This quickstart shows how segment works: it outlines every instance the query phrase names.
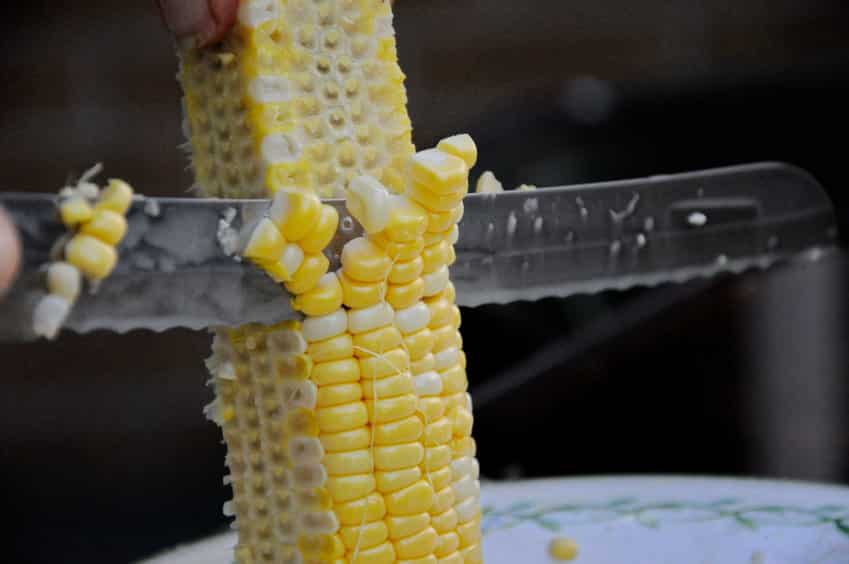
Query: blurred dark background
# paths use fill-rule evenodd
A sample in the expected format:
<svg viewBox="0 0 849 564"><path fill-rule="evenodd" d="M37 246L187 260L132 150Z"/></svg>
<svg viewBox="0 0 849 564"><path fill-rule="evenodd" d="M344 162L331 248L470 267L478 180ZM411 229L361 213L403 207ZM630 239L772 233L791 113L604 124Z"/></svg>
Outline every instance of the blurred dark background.
<svg viewBox="0 0 849 564"><path fill-rule="evenodd" d="M678 171L766 159L790 161L811 171L826 187L837 206L844 243L849 226L845 144L849 90L849 4L841 0L700 0L627 2L614 0L398 0L395 21L418 146L428 146L446 134L467 130L476 138L482 156L478 172L491 167L508 187L524 182L540 186ZM484 474L494 479L593 473L681 473L774 476L849 483L849 303L846 262L839 256L770 271L664 288L464 310L464 333L476 406L476 432ZM226 525L220 506L230 495L222 484L224 451L218 429L200 414L211 395L201 359L208 353L209 335L172 330L163 334L64 336L52 344L0 345L0 493L7 522L2 531L5 562L126 562L174 544L217 532ZM177 145L182 142L173 47L147 1L10 2L3 16L0 107L0 190L55 191L68 176L98 161L148 195L179 195L191 182Z"/></svg>

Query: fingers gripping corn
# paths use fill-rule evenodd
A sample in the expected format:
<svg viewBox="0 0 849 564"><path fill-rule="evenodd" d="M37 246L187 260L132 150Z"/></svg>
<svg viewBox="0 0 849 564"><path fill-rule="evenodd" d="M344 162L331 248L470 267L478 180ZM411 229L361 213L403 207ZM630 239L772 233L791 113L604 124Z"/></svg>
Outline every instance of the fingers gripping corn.
<svg viewBox="0 0 849 564"><path fill-rule="evenodd" d="M33 329L35 334L51 339L55 337L68 315L81 290L83 276L93 283L101 281L111 273L117 262L116 247L124 237L127 227L125 215L132 201L133 189L124 181L113 179L102 190L90 180L102 170L99 164L84 174L76 185L63 188L60 193L59 216L69 232L69 239L61 245L64 259L53 262L48 265L46 274L48 294L37 303L33 315Z"/></svg>
<svg viewBox="0 0 849 564"><path fill-rule="evenodd" d="M473 141L462 135L443 140L437 148L413 154L402 73L397 64L389 3L381 0L242 0L236 29L215 51L181 50L181 74L197 186L203 194L230 197L273 195L272 208L243 234L240 253L285 286L305 321L217 331L209 364L217 397L207 412L223 429L234 499L225 506L239 532L237 562L318 562L372 564L402 562L479 563L479 491L457 310L448 274L470 168L477 157ZM324 251L340 223L337 212L318 197L346 196L348 211L367 231L343 247L340 270L331 273Z"/></svg>

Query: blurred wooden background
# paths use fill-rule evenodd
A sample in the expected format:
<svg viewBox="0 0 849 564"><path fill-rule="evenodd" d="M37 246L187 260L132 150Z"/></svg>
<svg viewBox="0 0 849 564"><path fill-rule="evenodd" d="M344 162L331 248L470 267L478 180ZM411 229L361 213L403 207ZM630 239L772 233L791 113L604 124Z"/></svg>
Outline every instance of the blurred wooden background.
<svg viewBox="0 0 849 564"><path fill-rule="evenodd" d="M482 167L492 167L509 185L527 181L541 185L666 172L763 159L787 160L808 168L827 186L839 209L844 240L849 227L843 148L849 92L849 5L839 0L700 0L627 2L616 0L398 0L395 20L417 145L427 146L446 134L467 130L479 141ZM482 397L476 425L484 471L490 478L620 472L672 472L771 475L849 482L846 342L849 337L846 261L831 261L703 284L463 311L472 385ZM209 335L174 330L163 334L64 336L54 344L0 345L0 370L5 386L0 402L0 485L11 527L4 528L8 562L122 562L223 528L223 450L217 428L202 418L201 408L211 397L201 359L207 354ZM182 155L176 65L171 44L148 2L34 0L10 4L3 19L0 106L0 190L54 191L66 178L97 161L150 195L178 195L191 183ZM523 388L502 396L486 390L490 381L540 365L545 365Z"/></svg>

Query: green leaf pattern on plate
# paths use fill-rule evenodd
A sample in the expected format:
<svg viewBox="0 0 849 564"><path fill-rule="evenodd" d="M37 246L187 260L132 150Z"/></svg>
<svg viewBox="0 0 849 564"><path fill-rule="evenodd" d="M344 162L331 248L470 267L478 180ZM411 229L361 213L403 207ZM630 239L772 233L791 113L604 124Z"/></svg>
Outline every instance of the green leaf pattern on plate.
<svg viewBox="0 0 849 564"><path fill-rule="evenodd" d="M678 500L658 502L649 502L631 498L617 498L604 503L562 503L548 505L532 500L517 501L504 508L484 506L482 526L484 534L512 528L525 523L533 524L553 532L559 531L564 526L614 521L620 519L630 519L646 528L657 529L666 524L674 523L713 522L724 520L753 531L765 526L792 527L831 527L849 538L849 506L828 505L811 508L779 505L752 505L737 499L727 498L704 502Z"/></svg>

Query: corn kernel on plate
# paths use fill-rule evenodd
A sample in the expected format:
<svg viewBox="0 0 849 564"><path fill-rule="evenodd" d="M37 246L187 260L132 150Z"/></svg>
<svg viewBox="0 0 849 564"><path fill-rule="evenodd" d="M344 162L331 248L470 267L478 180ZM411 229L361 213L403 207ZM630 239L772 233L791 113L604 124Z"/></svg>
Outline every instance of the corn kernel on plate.
<svg viewBox="0 0 849 564"><path fill-rule="evenodd" d="M666 477L600 477L485 484L482 491L483 517L483 551L486 562L497 564L573 562L582 564L842 564L849 561L849 488L780 481ZM151 563L228 563L228 551L236 541L234 534L225 534L160 555L145 562Z"/></svg>

